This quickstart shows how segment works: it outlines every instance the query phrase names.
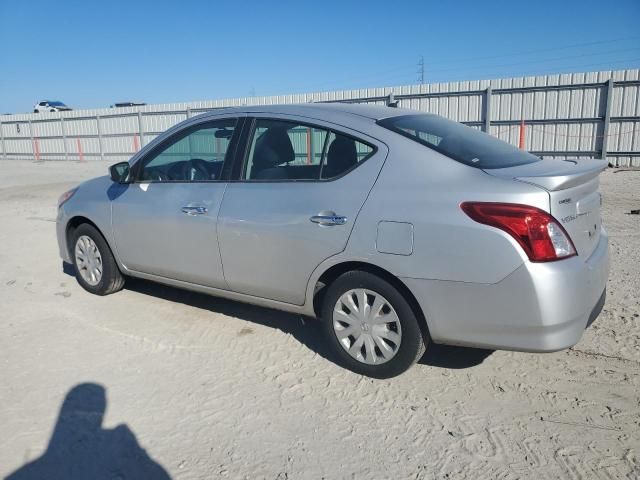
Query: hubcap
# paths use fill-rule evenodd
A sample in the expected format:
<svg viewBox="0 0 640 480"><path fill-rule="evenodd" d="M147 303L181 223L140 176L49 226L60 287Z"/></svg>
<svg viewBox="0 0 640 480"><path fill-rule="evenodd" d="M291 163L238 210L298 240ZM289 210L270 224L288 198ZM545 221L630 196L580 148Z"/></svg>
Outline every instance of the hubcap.
<svg viewBox="0 0 640 480"><path fill-rule="evenodd" d="M102 260L100 252L96 244L89 236L83 235L78 238L75 248L75 257L77 268L81 276L89 285L94 286L100 282L103 270Z"/></svg>
<svg viewBox="0 0 640 480"><path fill-rule="evenodd" d="M400 322L397 314L389 302L381 295L373 291L361 288L347 291L336 302L333 313L333 328L339 342L350 356L363 363L373 365L386 363L394 357L399 349L402 335Z"/></svg>

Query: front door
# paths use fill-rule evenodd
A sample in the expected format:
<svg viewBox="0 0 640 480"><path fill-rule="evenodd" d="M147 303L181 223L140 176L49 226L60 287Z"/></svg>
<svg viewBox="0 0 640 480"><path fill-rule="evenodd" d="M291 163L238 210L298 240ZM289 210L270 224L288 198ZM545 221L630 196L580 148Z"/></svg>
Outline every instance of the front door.
<svg viewBox="0 0 640 480"><path fill-rule="evenodd" d="M212 287L226 288L220 259L217 235L217 217L227 183L223 178L223 165L232 155L237 134L235 118L205 122L177 132L140 160L132 168L135 181L125 187L112 201L112 221L117 252L123 263L130 270Z"/></svg>
<svg viewBox="0 0 640 480"><path fill-rule="evenodd" d="M386 147L370 139L366 140L336 131L325 124L314 125L293 120L256 118L247 142L247 153L237 179L228 185L219 215L219 240L226 281L232 290L261 297L299 305L303 305L308 280L312 272L323 260L344 250L357 215L373 185L386 156Z"/></svg>

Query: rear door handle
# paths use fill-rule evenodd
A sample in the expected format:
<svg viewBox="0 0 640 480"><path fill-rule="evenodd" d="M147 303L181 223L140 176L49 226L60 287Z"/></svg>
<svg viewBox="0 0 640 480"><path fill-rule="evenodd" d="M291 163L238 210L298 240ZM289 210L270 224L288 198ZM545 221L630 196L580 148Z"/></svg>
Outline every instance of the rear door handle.
<svg viewBox="0 0 640 480"><path fill-rule="evenodd" d="M207 208L203 206L191 206L190 205L182 207L181 211L186 214L191 216L204 214L208 212Z"/></svg>
<svg viewBox="0 0 640 480"><path fill-rule="evenodd" d="M347 221L347 217L335 214L334 212L320 212L319 214L311 217L310 220L311 222L316 223L322 226L327 226L344 225Z"/></svg>

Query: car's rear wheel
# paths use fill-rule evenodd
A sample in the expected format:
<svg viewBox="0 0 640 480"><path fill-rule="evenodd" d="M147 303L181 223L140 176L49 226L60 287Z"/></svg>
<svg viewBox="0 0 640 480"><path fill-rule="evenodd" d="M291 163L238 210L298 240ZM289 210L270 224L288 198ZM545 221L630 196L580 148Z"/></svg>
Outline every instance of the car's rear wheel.
<svg viewBox="0 0 640 480"><path fill-rule="evenodd" d="M323 302L322 315L323 327L333 352L341 364L354 372L376 378L388 378L401 374L413 365L423 355L426 345L426 337L421 329L415 313L402 293L387 281L371 273L363 271L350 271L340 276L329 286Z"/></svg>
<svg viewBox="0 0 640 480"><path fill-rule="evenodd" d="M96 228L88 224L81 224L73 233L71 252L78 282L85 290L98 295L107 295L120 290L124 285L124 279L104 238Z"/></svg>

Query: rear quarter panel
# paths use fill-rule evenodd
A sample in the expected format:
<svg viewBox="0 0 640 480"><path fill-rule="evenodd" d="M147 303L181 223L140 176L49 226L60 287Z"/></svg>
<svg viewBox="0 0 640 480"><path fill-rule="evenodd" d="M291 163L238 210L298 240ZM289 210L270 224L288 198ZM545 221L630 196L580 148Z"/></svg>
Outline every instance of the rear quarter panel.
<svg viewBox="0 0 640 480"><path fill-rule="evenodd" d="M344 254L374 263L399 277L404 277L478 283L496 283L518 268L526 260L526 255L510 236L497 229L476 223L464 214L458 205L465 201L485 201L523 203L549 211L548 193L538 187L518 182L491 177L481 170L461 164L423 146L395 134L398 138L389 139L390 153L377 181L358 217L348 245ZM407 222L413 225L413 252L409 255L379 253L375 243L379 221Z"/></svg>

